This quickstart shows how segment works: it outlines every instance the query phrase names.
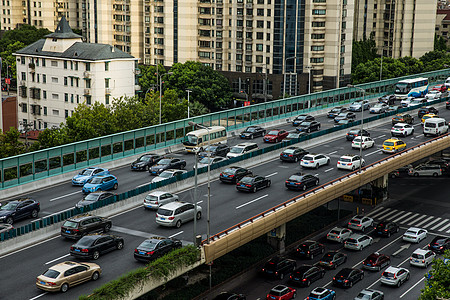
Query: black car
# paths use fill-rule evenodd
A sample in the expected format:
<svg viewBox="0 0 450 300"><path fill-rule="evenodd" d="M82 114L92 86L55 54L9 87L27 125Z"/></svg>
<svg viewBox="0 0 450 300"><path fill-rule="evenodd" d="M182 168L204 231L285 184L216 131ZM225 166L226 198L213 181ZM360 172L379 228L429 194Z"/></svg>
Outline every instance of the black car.
<svg viewBox="0 0 450 300"><path fill-rule="evenodd" d="M70 255L74 256L78 258L87 258L95 260L99 258L101 254L104 254L114 250L119 250L123 249L124 243L124 239L118 236L106 234L90 234L84 236L74 244L70 248Z"/></svg>
<svg viewBox="0 0 450 300"><path fill-rule="evenodd" d="M295 254L296 252L296 255L302 258L305 257L311 259L313 259L316 255L323 254L325 250L325 249L324 245L316 241L311 240L307 240L299 245L296 249Z"/></svg>
<svg viewBox="0 0 450 300"><path fill-rule="evenodd" d="M137 171L147 170L161 159L161 156L157 154L151 153L147 153L149 154L145 154L140 157L135 161L131 163L131 170L139 170Z"/></svg>
<svg viewBox="0 0 450 300"><path fill-rule="evenodd" d="M72 217L66 220L61 227L61 236L71 239L78 239L85 235L89 233L102 232L106 233L111 229L112 225L112 221L108 218L87 214L83 214Z"/></svg>
<svg viewBox="0 0 450 300"><path fill-rule="evenodd" d="M291 175L288 180L285 181L285 184L286 188L293 190L301 190L305 191L308 188L313 186L317 186L319 184L319 180L318 176L317 176L310 174L294 173L296 174Z"/></svg>
<svg viewBox="0 0 450 300"><path fill-rule="evenodd" d="M396 223L392 221L382 221L378 223L375 229L375 233L379 235L382 235L390 237L392 235L391 234L399 232L399 225Z"/></svg>
<svg viewBox="0 0 450 300"><path fill-rule="evenodd" d="M423 107L418 110L418 118L420 119L426 114L434 114L439 115L439 110L432 106L425 106L427 107Z"/></svg>
<svg viewBox="0 0 450 300"><path fill-rule="evenodd" d="M446 109L450 109L450 102L448 101L446 101L446 107L445 105Z"/></svg>
<svg viewBox="0 0 450 300"><path fill-rule="evenodd" d="M305 121L298 125L297 131L310 133L310 132L319 130L320 128L320 122L316 121Z"/></svg>
<svg viewBox="0 0 450 300"><path fill-rule="evenodd" d="M356 118L356 114L352 112L344 112L339 114L334 118L334 122L337 123L342 120L347 120L354 121Z"/></svg>
<svg viewBox="0 0 450 300"><path fill-rule="evenodd" d="M285 150L280 153L280 159L283 161L293 162L297 162L300 161L303 156L309 153L309 152L299 147L292 146L285 149Z"/></svg>
<svg viewBox="0 0 450 300"><path fill-rule="evenodd" d="M346 140L351 141L353 141L354 138L358 136L365 136L370 137L370 133L366 130L363 129L362 131L359 129L351 129L346 135Z"/></svg>
<svg viewBox="0 0 450 300"><path fill-rule="evenodd" d="M364 273L363 271L359 269L349 268L344 268L336 274L337 275L333 277L333 284L337 286L346 287L352 287L354 283L358 282L364 278Z"/></svg>
<svg viewBox="0 0 450 300"><path fill-rule="evenodd" d="M171 251L182 247L182 242L178 240L162 237L155 237L157 236L144 240L134 251L134 258L139 261L149 262L150 261L163 256Z"/></svg>
<svg viewBox="0 0 450 300"><path fill-rule="evenodd" d="M321 266L327 267L332 269L336 269L338 265L344 264L347 260L347 255L343 253L336 251L329 251L320 259L319 264Z"/></svg>
<svg viewBox="0 0 450 300"><path fill-rule="evenodd" d="M262 137L266 134L266 130L263 128L259 126L248 126L244 131L240 133L239 137L242 139L252 139L256 137Z"/></svg>
<svg viewBox="0 0 450 300"><path fill-rule="evenodd" d="M222 292L214 298L212 299L215 300L246 300L246 296L242 294L238 294L226 292Z"/></svg>
<svg viewBox="0 0 450 300"><path fill-rule="evenodd" d="M99 201L110 197L114 197L115 195L114 193L106 192L94 192L87 195L75 205L75 207L80 208L85 206L89 206L89 205Z"/></svg>
<svg viewBox="0 0 450 300"><path fill-rule="evenodd" d="M293 284L305 286L309 286L312 284L311 283L324 277L325 273L325 269L315 266L307 265L303 265L294 270L290 276L290 282Z"/></svg>
<svg viewBox="0 0 450 300"><path fill-rule="evenodd" d="M186 161L178 158L162 158L162 159L158 161L158 163L153 166L149 169L149 173L152 175L158 175L164 171L164 170L171 169L184 169L186 165Z"/></svg>
<svg viewBox="0 0 450 300"><path fill-rule="evenodd" d="M220 174L219 178L221 182L230 183L236 183L244 177L247 176L251 176L252 172L248 169L236 166L230 166L220 173Z"/></svg>
<svg viewBox="0 0 450 300"><path fill-rule="evenodd" d="M389 95L386 95L378 98L378 102L383 103L390 105L393 105L394 104L396 99L395 95L391 95L393 94Z"/></svg>
<svg viewBox="0 0 450 300"><path fill-rule="evenodd" d="M298 139L303 136L307 136L308 134L304 132L297 132L296 130L292 132L289 132L289 133L286 138L283 139L283 141L289 141L294 139Z"/></svg>
<svg viewBox="0 0 450 300"><path fill-rule="evenodd" d="M315 120L314 116L303 114L298 116L292 121L293 126L298 126L303 122L311 122Z"/></svg>
<svg viewBox="0 0 450 300"><path fill-rule="evenodd" d="M40 210L40 203L33 199L28 198L21 199L10 201L0 207L0 222L11 224L18 220L25 218L37 218Z"/></svg>
<svg viewBox="0 0 450 300"><path fill-rule="evenodd" d="M265 264L263 268L262 267L262 272L264 275L269 277L283 279L285 275L287 275L293 272L297 265L295 260L289 259L279 256L275 256L267 262Z"/></svg>
<svg viewBox="0 0 450 300"><path fill-rule="evenodd" d="M269 187L271 185L271 181L265 177L264 176L256 175L250 175L244 177L240 180L238 181L236 185L236 189L239 191L253 192L257 192L257 190Z"/></svg>
<svg viewBox="0 0 450 300"><path fill-rule="evenodd" d="M339 114L347 111L347 108L340 106L336 106L338 107L335 107L330 111L327 113L327 117L330 118L334 118Z"/></svg>
<svg viewBox="0 0 450 300"><path fill-rule="evenodd" d="M431 242L428 246L428 249L432 250L433 252L440 253L444 253L446 249L447 250L450 249L450 238L448 237L440 236L436 236Z"/></svg>
<svg viewBox="0 0 450 300"><path fill-rule="evenodd" d="M441 167L443 175L449 172L450 170L450 165L448 160L442 159L433 159L429 161L425 164L432 165L438 165Z"/></svg>
<svg viewBox="0 0 450 300"><path fill-rule="evenodd" d="M210 146L205 147L203 151L198 153L198 158L201 159L208 156L208 149L210 153L210 156L215 156L226 157L226 154L230 151L230 147L226 144L218 143L217 144L213 144Z"/></svg>

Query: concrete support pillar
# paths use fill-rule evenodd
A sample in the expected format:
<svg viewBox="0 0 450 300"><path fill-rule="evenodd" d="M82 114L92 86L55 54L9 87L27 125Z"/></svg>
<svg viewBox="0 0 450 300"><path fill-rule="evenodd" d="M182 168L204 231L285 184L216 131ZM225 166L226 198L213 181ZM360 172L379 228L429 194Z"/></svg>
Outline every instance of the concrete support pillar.
<svg viewBox="0 0 450 300"><path fill-rule="evenodd" d="M286 224L283 224L267 233L267 240L270 245L275 249L279 251L281 254L285 252L285 242L286 228Z"/></svg>
<svg viewBox="0 0 450 300"><path fill-rule="evenodd" d="M385 174L385 175L371 182L373 193L377 200L379 201L383 201L387 200L388 196L388 174Z"/></svg>

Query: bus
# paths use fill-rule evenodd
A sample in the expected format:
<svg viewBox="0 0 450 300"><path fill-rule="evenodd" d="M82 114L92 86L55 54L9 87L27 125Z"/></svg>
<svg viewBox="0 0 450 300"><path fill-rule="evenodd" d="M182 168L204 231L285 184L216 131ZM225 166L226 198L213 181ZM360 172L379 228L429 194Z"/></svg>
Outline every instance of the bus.
<svg viewBox="0 0 450 300"><path fill-rule="evenodd" d="M227 135L226 128L222 126L212 126L207 129L200 129L192 131L186 134L185 139L183 143L187 152L191 152L202 151L203 147L207 146L210 141L211 144L218 143L227 143ZM210 140L208 143L208 130L210 135Z"/></svg>
<svg viewBox="0 0 450 300"><path fill-rule="evenodd" d="M395 93L396 99L404 100L408 97L424 97L428 92L428 78L417 78L411 79L402 80L397 83L395 87Z"/></svg>

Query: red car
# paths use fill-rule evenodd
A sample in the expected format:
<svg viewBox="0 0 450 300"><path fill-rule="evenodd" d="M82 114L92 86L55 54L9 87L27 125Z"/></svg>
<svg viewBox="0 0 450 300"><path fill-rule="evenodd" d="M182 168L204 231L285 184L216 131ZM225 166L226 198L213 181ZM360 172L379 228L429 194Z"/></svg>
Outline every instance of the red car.
<svg viewBox="0 0 450 300"><path fill-rule="evenodd" d="M383 268L389 265L390 265L390 257L386 255L375 252L375 253L370 254L363 262L363 269L373 270L375 271L379 271Z"/></svg>
<svg viewBox="0 0 450 300"><path fill-rule="evenodd" d="M266 299L269 300L285 300L294 299L296 296L296 289L288 287L284 285L278 285L271 289L271 290L267 295Z"/></svg>
<svg viewBox="0 0 450 300"><path fill-rule="evenodd" d="M432 90L436 91L443 92L447 91L447 87L443 84L439 84L435 86L434 86Z"/></svg>
<svg viewBox="0 0 450 300"><path fill-rule="evenodd" d="M275 130L271 130L263 137L264 142L274 142L274 143L282 141L283 139L287 137L289 133L285 130L273 129Z"/></svg>

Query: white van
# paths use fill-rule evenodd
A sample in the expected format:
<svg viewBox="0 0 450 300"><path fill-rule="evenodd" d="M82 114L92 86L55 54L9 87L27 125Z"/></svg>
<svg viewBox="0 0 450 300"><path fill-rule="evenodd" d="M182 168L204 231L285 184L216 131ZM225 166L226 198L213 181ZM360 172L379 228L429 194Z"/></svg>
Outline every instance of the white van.
<svg viewBox="0 0 450 300"><path fill-rule="evenodd" d="M430 118L425 120L424 124L423 129L424 136L431 135L435 135L435 136L443 134L447 132L448 130L448 125L445 119L441 118Z"/></svg>
<svg viewBox="0 0 450 300"><path fill-rule="evenodd" d="M235 157L251 152L255 151L259 149L258 145L255 143L243 143L236 145L231 148L229 153L225 156L229 159Z"/></svg>
<svg viewBox="0 0 450 300"><path fill-rule="evenodd" d="M448 77L445 82L445 86L447 89L450 88L450 77Z"/></svg>

